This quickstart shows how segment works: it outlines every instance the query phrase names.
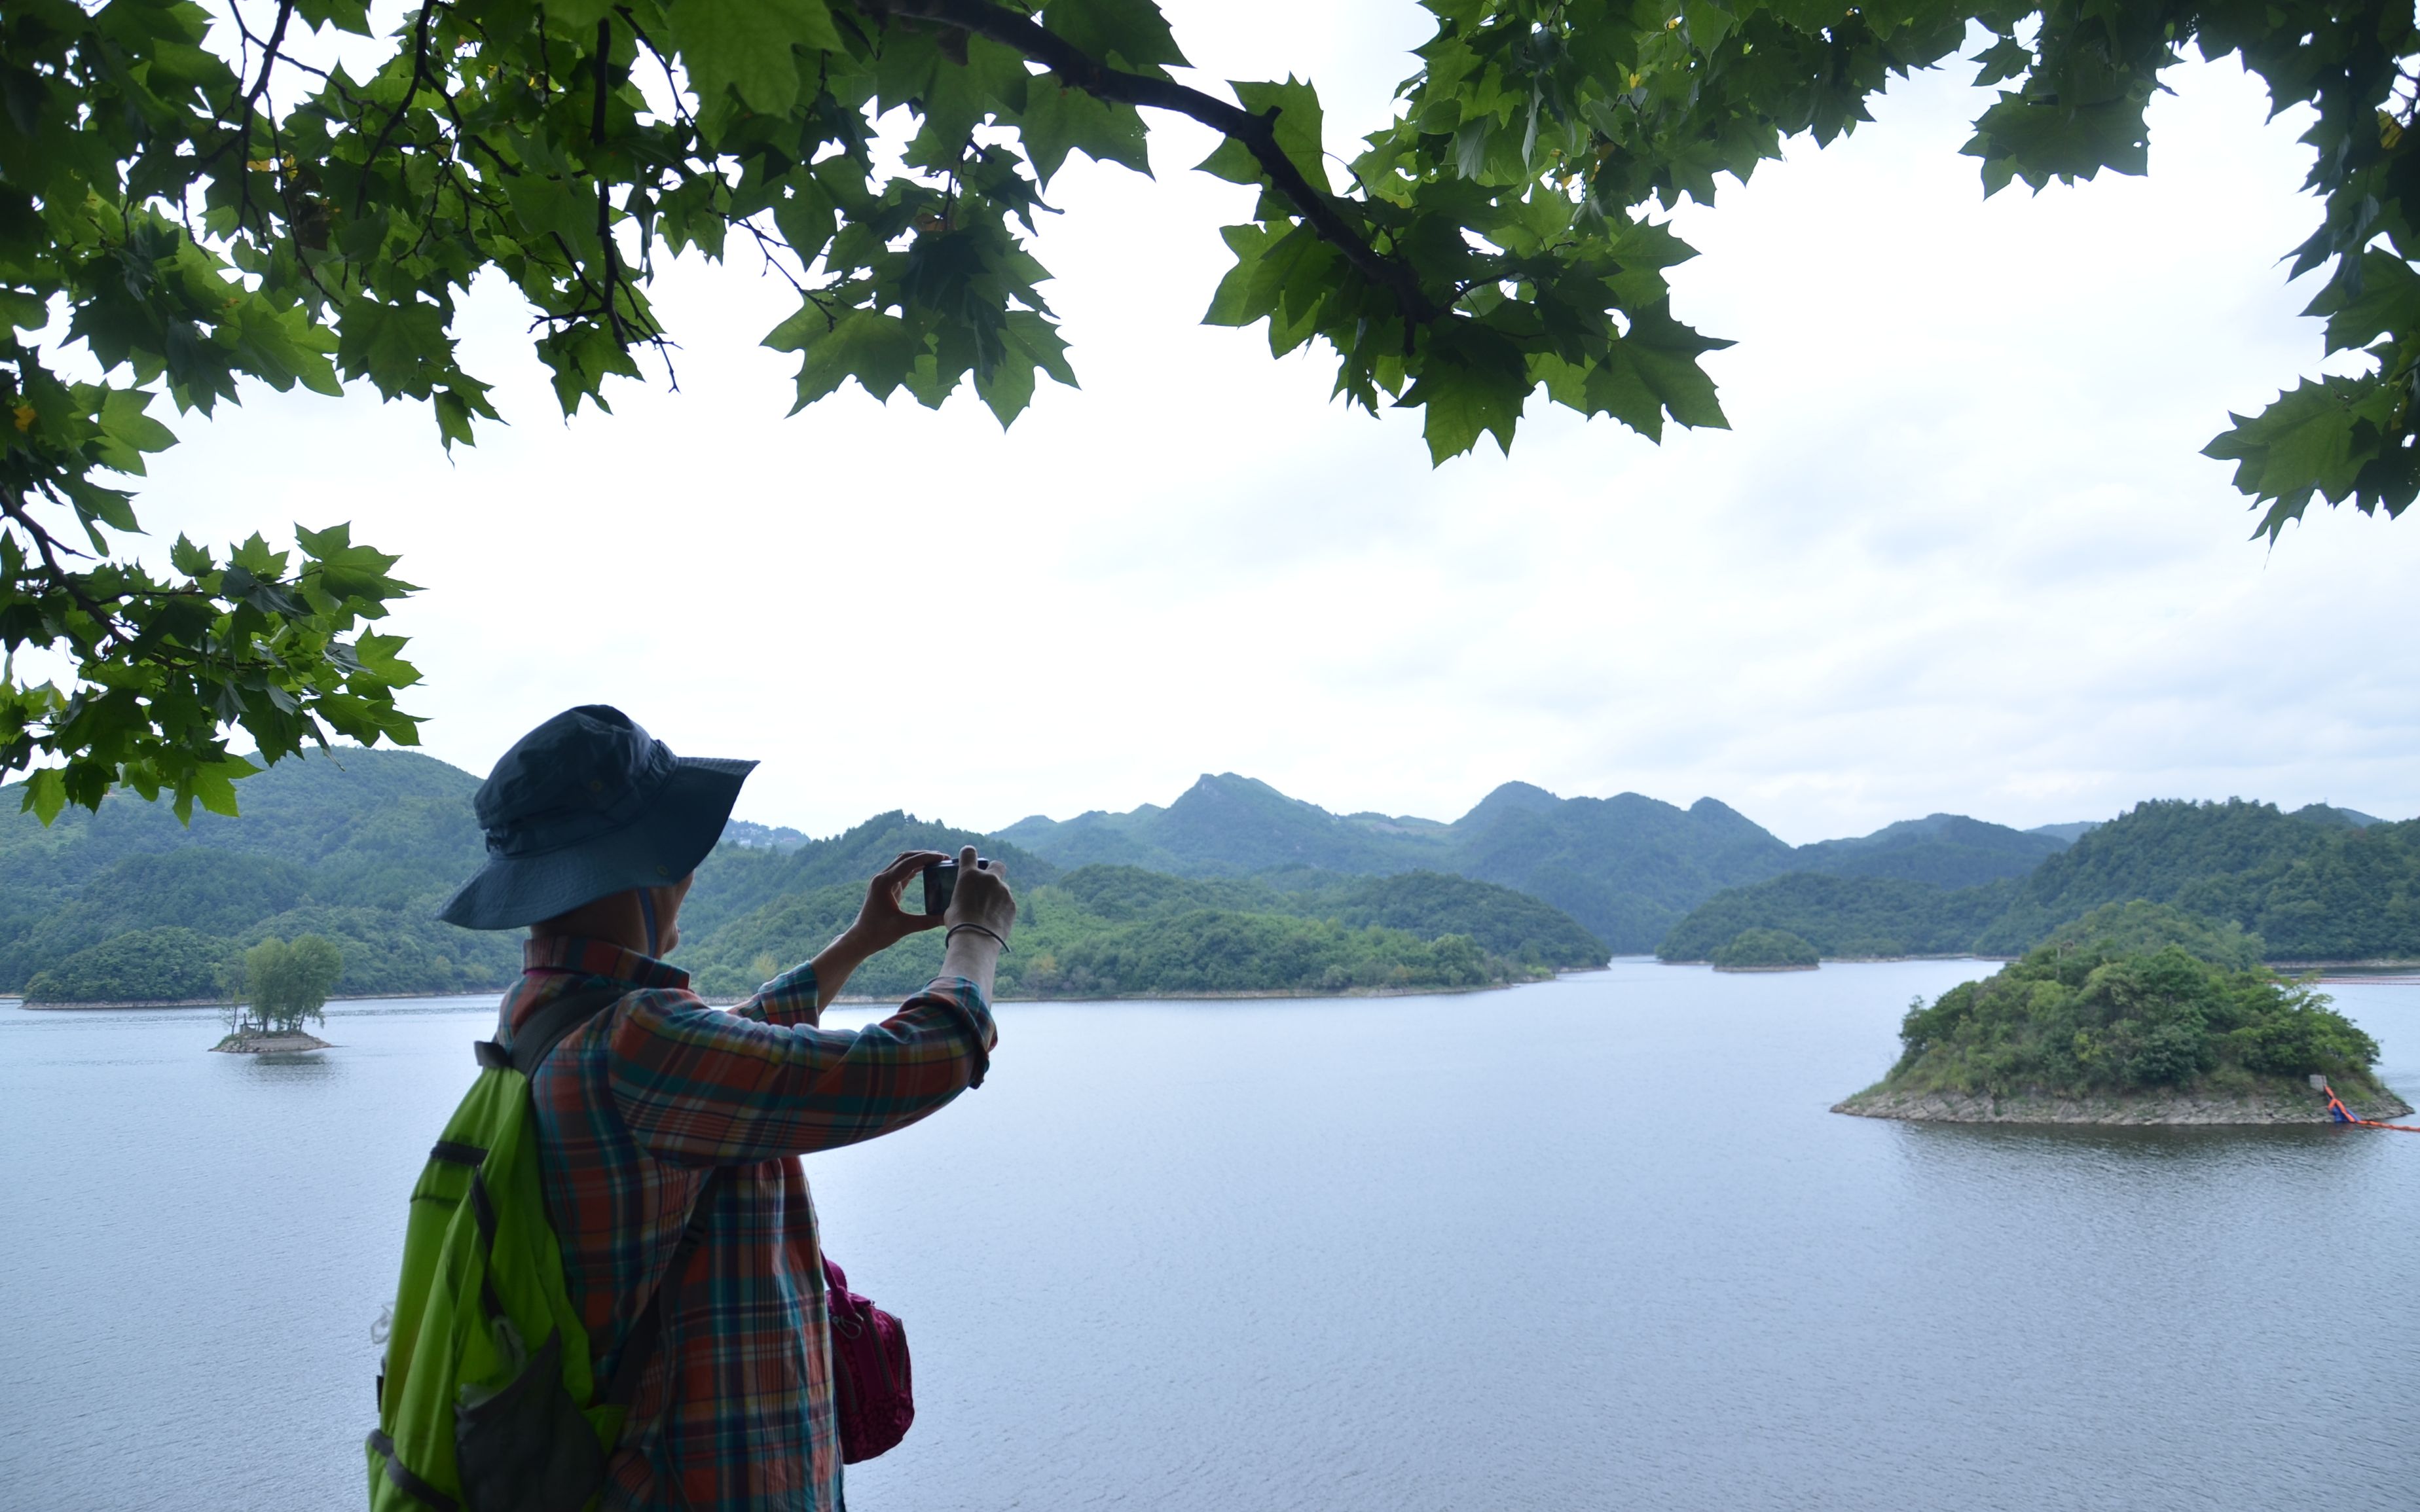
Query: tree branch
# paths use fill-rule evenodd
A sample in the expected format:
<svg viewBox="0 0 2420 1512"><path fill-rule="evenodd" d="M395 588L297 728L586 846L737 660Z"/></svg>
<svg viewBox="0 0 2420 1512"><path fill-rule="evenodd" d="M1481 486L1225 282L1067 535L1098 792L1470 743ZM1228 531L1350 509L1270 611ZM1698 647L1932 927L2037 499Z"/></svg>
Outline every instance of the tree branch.
<svg viewBox="0 0 2420 1512"><path fill-rule="evenodd" d="M604 265L603 296L608 331L617 346L627 347L628 344L617 307L616 291L619 275L617 253L612 230L608 176L602 170L596 173L597 227ZM601 151L607 133L610 77L611 23L607 18L597 21L591 127L591 147Z"/></svg>
<svg viewBox="0 0 2420 1512"><path fill-rule="evenodd" d="M413 28L413 68L401 98L363 161L363 172L353 212L357 218L365 207L370 173L396 129L409 110L411 100L424 82L429 80L428 56L429 28L440 0L424 0Z"/></svg>
<svg viewBox="0 0 2420 1512"><path fill-rule="evenodd" d="M1379 252L1344 216L1331 194L1312 182L1276 143L1273 111L1264 116L1172 81L1117 69L1093 58L1027 17L985 0L859 0L860 8L872 14L930 21L990 39L1047 68L1064 83L1104 100L1179 113L1245 145L1268 176L1273 186L1295 205L1306 223L1368 279L1391 292L1405 319L1416 324L1433 322L1447 312L1421 288L1416 273L1399 259Z"/></svg>

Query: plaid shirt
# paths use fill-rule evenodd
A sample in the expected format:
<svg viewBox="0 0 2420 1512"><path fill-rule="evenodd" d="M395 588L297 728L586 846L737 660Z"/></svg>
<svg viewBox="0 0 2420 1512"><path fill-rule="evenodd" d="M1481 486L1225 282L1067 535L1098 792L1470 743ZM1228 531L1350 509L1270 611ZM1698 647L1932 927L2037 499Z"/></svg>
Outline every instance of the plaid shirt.
<svg viewBox="0 0 2420 1512"><path fill-rule="evenodd" d="M628 995L563 1040L533 1083L547 1203L562 1249L569 1294L589 1333L598 1381L610 1378L629 1328L662 1276L692 1206L715 1166L729 1166L706 1236L610 1464L604 1507L832 1512L840 1506L841 1469L816 1224L799 1155L861 1141L910 1124L954 1099L975 1072L978 1037L987 1051L997 1035L980 991L965 978L939 978L885 1022L856 1032L818 1029L818 985L810 965L793 968L730 1012L709 1008L690 990L687 973L606 942L552 937L526 944L524 979L503 1000L504 1021L517 1029L542 1004L601 979L628 986Z"/></svg>

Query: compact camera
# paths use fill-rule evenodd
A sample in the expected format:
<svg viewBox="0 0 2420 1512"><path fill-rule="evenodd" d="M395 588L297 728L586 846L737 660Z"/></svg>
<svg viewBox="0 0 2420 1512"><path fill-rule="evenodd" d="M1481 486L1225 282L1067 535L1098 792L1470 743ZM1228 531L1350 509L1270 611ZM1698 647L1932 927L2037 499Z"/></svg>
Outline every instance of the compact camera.
<svg viewBox="0 0 2420 1512"><path fill-rule="evenodd" d="M946 911L954 895L958 877L960 864L955 857L928 865L922 871L924 902L923 912L926 917L939 917ZM989 870L992 865L991 859L978 856L975 865L980 870Z"/></svg>

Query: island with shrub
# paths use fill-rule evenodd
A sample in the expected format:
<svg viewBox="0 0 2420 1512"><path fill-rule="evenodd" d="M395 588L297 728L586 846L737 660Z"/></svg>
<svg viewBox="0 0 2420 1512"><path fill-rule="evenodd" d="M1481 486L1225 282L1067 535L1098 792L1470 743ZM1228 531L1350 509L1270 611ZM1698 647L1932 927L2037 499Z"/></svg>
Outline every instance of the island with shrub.
<svg viewBox="0 0 2420 1512"><path fill-rule="evenodd" d="M1711 951L1711 964L1717 972L1762 972L1813 970L1821 965L1818 949L1802 937L1786 930L1753 928L1742 931L1730 942Z"/></svg>
<svg viewBox="0 0 2420 1512"><path fill-rule="evenodd" d="M1902 1055L1882 1081L1836 1105L1834 1112L1926 1121L2120 1124L2263 1124L2327 1122L2326 1096L2311 1079L2325 1080L2358 1118L2383 1119L2406 1116L2412 1108L2373 1076L2378 1044L2309 986L2259 966L2242 936L2214 933L2167 908L2136 904L2109 919L2113 932L2086 942L2067 932L1986 980L1960 984L1927 1005L1919 997L1901 1022Z"/></svg>

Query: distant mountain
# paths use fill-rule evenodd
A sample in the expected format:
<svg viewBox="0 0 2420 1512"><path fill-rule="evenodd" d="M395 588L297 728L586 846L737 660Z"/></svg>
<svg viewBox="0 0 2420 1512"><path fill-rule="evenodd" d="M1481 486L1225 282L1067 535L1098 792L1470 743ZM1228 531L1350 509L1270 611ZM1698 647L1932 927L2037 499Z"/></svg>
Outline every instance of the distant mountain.
<svg viewBox="0 0 2420 1512"><path fill-rule="evenodd" d="M1754 930L1783 930L1809 941L1825 959L1969 954L1978 935L2004 912L2016 885L2007 878L1977 887L1954 889L1901 879L1791 872L1748 887L1726 890L1699 904L1671 929L1656 949L1660 959L1700 963L1744 933Z"/></svg>
<svg viewBox="0 0 2420 1512"><path fill-rule="evenodd" d="M228 953L272 934L321 933L336 941L346 960L338 995L476 990L502 985L520 968L519 943L508 935L462 930L435 920L434 910L481 862L485 848L469 804L478 779L423 754L405 750L344 748L285 760L240 782L240 819L196 811L187 828L165 805L117 792L95 812L70 808L47 828L16 808L16 788L0 789L0 992L20 991L37 972L131 933L167 927L185 930Z"/></svg>
<svg viewBox="0 0 2420 1512"><path fill-rule="evenodd" d="M1978 939L1987 953L2013 954L2094 907L2138 899L2169 904L2209 919L2229 921L2263 937L2271 960L2420 956L2420 823L2357 825L2342 810L2318 804L2287 814L2272 804L2231 799L2224 803L2162 801L2147 802L2081 839L2024 881L2007 914Z"/></svg>
<svg viewBox="0 0 2420 1512"><path fill-rule="evenodd" d="M2038 831L2026 832L1958 815L1936 813L1920 820L1901 821L1863 838L1822 841L1798 848L1789 871L1920 882L1948 888L1967 887L2028 873L2046 857L2065 849L2071 838Z"/></svg>
<svg viewBox="0 0 2420 1512"><path fill-rule="evenodd" d="M2321 804L2312 804L2293 811L2292 817L2341 828L2364 828L2388 822L2356 810Z"/></svg>
<svg viewBox="0 0 2420 1512"><path fill-rule="evenodd" d="M794 850L809 842L810 837L796 829L785 826L775 827L751 822L734 819L727 822L721 842L745 848L767 848L783 851Z"/></svg>
<svg viewBox="0 0 2420 1512"><path fill-rule="evenodd" d="M1109 863L1140 866L1193 877L1239 876L1299 868L1373 876L1424 869L1496 883L1539 898L1570 915L1618 952L1646 951L1691 904L1728 885L1769 875L1791 851L1785 843L1713 798L1684 810L1637 795L1566 799L1527 783L1506 783L1453 823L1367 813L1342 816L1284 795L1263 781L1231 774L1204 775L1171 806L1144 806L1126 813L1089 812L1061 824L1038 815L1001 830L1001 837L1065 867Z"/></svg>
<svg viewBox="0 0 2420 1512"><path fill-rule="evenodd" d="M1685 810L1632 793L1606 798L1556 799L1550 808L1534 801L1540 790L1519 785L1499 789L1453 825L1451 871L1528 891L1571 914L1621 953L1646 953L1692 905L1724 887L1761 879L1782 868L1792 852L1786 843L1715 799L1702 798Z"/></svg>
<svg viewBox="0 0 2420 1512"><path fill-rule="evenodd" d="M1001 838L1065 866L1105 864L1139 866L1190 876L1241 875L1294 866L1363 874L1405 870L1444 854L1432 836L1380 827L1394 822L1345 818L1282 794L1263 781L1232 774L1203 775L1169 807L1146 805L1125 813L1089 811L1063 824L1036 815L998 832Z"/></svg>
<svg viewBox="0 0 2420 1512"><path fill-rule="evenodd" d="M1044 865L1020 874L1011 863L1021 904L1016 948L1002 958L997 988L1001 997L1168 995L1196 993L1309 993L1485 986L1543 978L1556 970L1602 965L1607 949L1568 917L1531 897L1470 879L1417 872L1381 879L1301 871L1282 872L1283 883L1259 878L1186 878L1125 866L1090 865L1061 874ZM862 879L778 894L750 912L723 922L675 955L707 994L729 996L751 992L775 971L813 955L852 918L862 897ZM937 933L920 934L868 963L849 986L850 993L893 997L914 990L937 971L943 945Z"/></svg>
<svg viewBox="0 0 2420 1512"><path fill-rule="evenodd" d="M114 794L96 815L70 810L47 830L29 815L0 811L0 988L54 1000L171 1000L212 996L231 958L265 936L314 933L334 939L346 961L339 995L403 995L501 988L520 969L520 932L467 932L436 921L433 912L485 855L470 806L477 779L412 752L347 750L281 763L240 785L241 819L198 814L189 830L162 806ZM740 822L701 868L681 919L685 943L674 955L709 993L738 995L815 953L857 914L869 878L902 851L974 845L1007 866L1027 911L999 985L1006 995L1437 989L1501 984L1604 962L1608 948L1551 905L1505 887L1430 872L1379 879L1289 863L1256 879L1192 880L1126 868L1093 866L1072 874L1012 842L892 811L824 840ZM932 975L942 943L929 932L867 964L853 990L905 993Z"/></svg>
<svg viewBox="0 0 2420 1512"><path fill-rule="evenodd" d="M1563 909L1621 953L1648 952L1692 908L1722 890L1793 872L1926 883L1953 889L2024 875L2065 841L1947 813L1896 824L1869 836L1794 848L1715 799L1702 798L1685 810L1637 794L1568 799L1527 782L1506 782L1453 822L1366 813L1341 816L1233 773L1202 777L1170 807L1144 806L1126 813L1091 811L1061 824L1037 815L1007 827L1001 835L1063 866L1123 863L1192 876L1247 875L1295 866L1371 875L1429 868L1511 887Z"/></svg>
<svg viewBox="0 0 2420 1512"><path fill-rule="evenodd" d="M2016 956L2097 910L2139 902L2168 905L2196 918L2257 936L2269 961L2420 959L2420 822L2355 824L2346 811L2317 804L2287 814L2269 803L2151 801L2086 832L2021 879L1968 888L1922 887L1879 878L1841 877L1826 887L1794 875L1714 896L1674 927L1658 950L1668 960L1699 960L1744 929L1778 928L1800 933L1827 953L1869 953L1873 941L1900 941L1909 954L1956 951Z"/></svg>
<svg viewBox="0 0 2420 1512"><path fill-rule="evenodd" d="M2084 821L2039 825L2024 831L2029 834L2046 836L2070 843L2101 825L2102 821Z"/></svg>

